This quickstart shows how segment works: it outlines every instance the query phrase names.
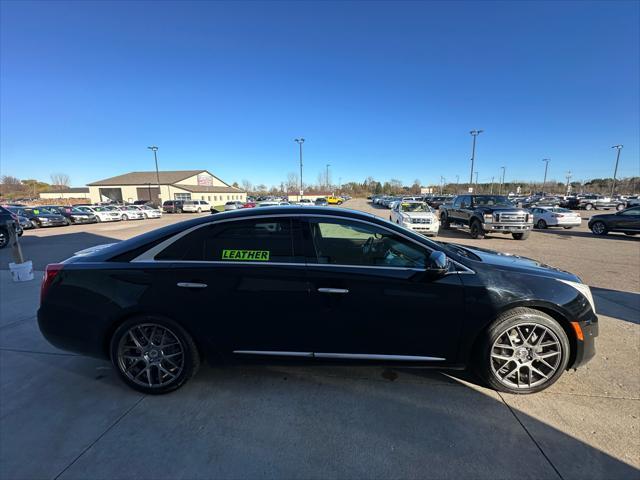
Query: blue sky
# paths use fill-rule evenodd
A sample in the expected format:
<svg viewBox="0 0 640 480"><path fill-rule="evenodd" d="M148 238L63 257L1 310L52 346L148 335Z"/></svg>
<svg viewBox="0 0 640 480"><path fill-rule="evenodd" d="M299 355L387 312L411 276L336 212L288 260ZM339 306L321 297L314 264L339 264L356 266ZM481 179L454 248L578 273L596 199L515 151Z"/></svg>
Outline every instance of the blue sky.
<svg viewBox="0 0 640 480"><path fill-rule="evenodd" d="M398 178L406 182L437 183L441 175L450 180L468 180L472 128L485 129L478 139L477 166L480 182L500 174L500 166L507 166L507 179L541 180L545 168L541 158L550 158L549 177L561 179L569 169L575 179L611 176L615 159L611 145L624 144L618 176L640 175L639 1L577 2L285 2L43 2L1 2L0 63L0 173L47 180L51 172L67 172L75 186L128 171L153 169L153 156L146 146L157 143L161 169L208 169L225 180L277 184L298 168L296 136L305 136L305 180L313 181L329 162L333 181Z"/></svg>

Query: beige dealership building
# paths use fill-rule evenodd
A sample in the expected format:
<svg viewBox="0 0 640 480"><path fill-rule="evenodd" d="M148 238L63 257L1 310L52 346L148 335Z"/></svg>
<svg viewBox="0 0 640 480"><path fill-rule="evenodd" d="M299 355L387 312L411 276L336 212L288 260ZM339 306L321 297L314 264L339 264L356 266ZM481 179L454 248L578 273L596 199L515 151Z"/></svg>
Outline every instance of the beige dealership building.
<svg viewBox="0 0 640 480"><path fill-rule="evenodd" d="M139 200L150 200L157 204L169 200L204 200L213 205L221 205L232 200L246 201L246 192L240 189L229 185L206 170L184 170L182 171L160 171L157 176L156 171L132 172L98 181L88 184L89 190L89 197L92 203L111 201L129 203Z"/></svg>

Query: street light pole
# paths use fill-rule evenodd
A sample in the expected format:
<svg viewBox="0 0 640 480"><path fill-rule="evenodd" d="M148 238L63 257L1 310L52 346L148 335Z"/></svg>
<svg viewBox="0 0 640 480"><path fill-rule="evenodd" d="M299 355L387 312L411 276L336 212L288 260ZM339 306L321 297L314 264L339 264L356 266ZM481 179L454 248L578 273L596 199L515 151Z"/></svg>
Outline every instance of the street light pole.
<svg viewBox="0 0 640 480"><path fill-rule="evenodd" d="M610 148L616 148L617 149L617 153L615 166L613 180L611 195L613 197L615 190L616 179L619 161L621 150L623 147L623 145L616 145Z"/></svg>
<svg viewBox="0 0 640 480"><path fill-rule="evenodd" d="M473 138L472 145L472 151L470 177L470 185L473 184L473 180L474 166L475 156L476 138L479 134L483 132L483 130L473 130L469 132L471 134ZM477 186L477 181L476 183L476 188Z"/></svg>
<svg viewBox="0 0 640 480"><path fill-rule="evenodd" d="M490 195L491 194L493 194L494 178L496 177L492 176L491 179Z"/></svg>
<svg viewBox="0 0 640 480"><path fill-rule="evenodd" d="M503 166L501 167L502 171L502 176L500 185L500 189L499 194L502 194L502 189L504 184L505 176L505 170L506 170L505 166Z"/></svg>
<svg viewBox="0 0 640 480"><path fill-rule="evenodd" d="M566 177L567 181L566 188L566 195L568 196L570 192L570 180L572 176L571 171L568 171Z"/></svg>
<svg viewBox="0 0 640 480"><path fill-rule="evenodd" d="M545 162L545 170L543 182L542 187L542 193L544 197L546 181L547 177L548 166L550 159L542 159L543 162Z"/></svg>
<svg viewBox="0 0 640 480"><path fill-rule="evenodd" d="M475 176L475 188L474 193L477 193L478 183L478 172L476 172L478 171L474 172Z"/></svg>
<svg viewBox="0 0 640 480"><path fill-rule="evenodd" d="M157 179L159 194L160 196L161 190L160 180L159 173L157 155L158 147L156 146L149 146L147 148L153 151L155 162L156 175ZM169 190L168 192L168 198L169 196Z"/></svg>
<svg viewBox="0 0 640 480"><path fill-rule="evenodd" d="M329 175L329 170L330 164L326 164L326 184L327 192L330 188Z"/></svg>
<svg viewBox="0 0 640 480"><path fill-rule="evenodd" d="M300 138L296 138L294 141L299 144L299 152L300 174L300 183L299 200L302 200L303 192L303 155L302 146L305 141L305 139L301 137Z"/></svg>

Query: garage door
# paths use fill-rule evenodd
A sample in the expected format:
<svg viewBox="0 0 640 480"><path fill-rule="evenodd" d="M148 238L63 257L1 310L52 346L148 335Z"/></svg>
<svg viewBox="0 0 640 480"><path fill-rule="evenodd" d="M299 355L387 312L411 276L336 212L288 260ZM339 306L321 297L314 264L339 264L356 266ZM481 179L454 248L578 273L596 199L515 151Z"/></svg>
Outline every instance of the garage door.
<svg viewBox="0 0 640 480"><path fill-rule="evenodd" d="M159 188L155 187L148 188L146 187L137 187L137 200L151 200L151 202L157 205L159 204L159 192L160 194Z"/></svg>

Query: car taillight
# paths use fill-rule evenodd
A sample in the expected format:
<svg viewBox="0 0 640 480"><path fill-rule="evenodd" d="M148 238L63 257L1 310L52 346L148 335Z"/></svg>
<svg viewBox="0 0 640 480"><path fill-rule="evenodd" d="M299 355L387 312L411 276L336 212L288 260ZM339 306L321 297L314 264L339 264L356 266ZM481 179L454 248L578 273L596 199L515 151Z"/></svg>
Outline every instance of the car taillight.
<svg viewBox="0 0 640 480"><path fill-rule="evenodd" d="M42 304L46 294L54 279L57 275L63 268L63 264L55 263L53 264L48 264L46 267L43 279L41 286L40 297L40 303Z"/></svg>

